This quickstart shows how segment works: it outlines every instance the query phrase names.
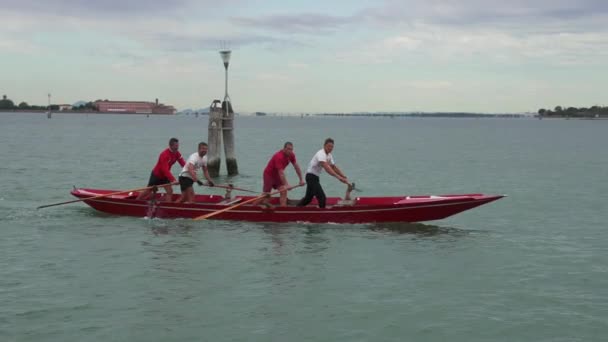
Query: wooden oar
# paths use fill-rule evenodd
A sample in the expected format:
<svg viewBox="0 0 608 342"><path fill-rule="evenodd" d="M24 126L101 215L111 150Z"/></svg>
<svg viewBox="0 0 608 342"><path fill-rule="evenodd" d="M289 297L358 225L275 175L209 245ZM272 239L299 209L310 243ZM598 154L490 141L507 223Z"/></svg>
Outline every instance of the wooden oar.
<svg viewBox="0 0 608 342"><path fill-rule="evenodd" d="M255 191L249 190L232 186L232 184L227 184L229 185L214 185L213 187L231 190L246 192L251 193L255 193L257 194L259 192ZM212 187L206 184L203 184L203 186Z"/></svg>
<svg viewBox="0 0 608 342"><path fill-rule="evenodd" d="M45 205L37 207L37 209L45 208L55 206L89 200L93 200L110 196L124 193L131 192L141 191L154 188L155 186L151 186L142 188L126 190L110 193L86 198L82 198L74 200L63 202ZM178 182L174 182L174 183L165 184L156 186L157 187L159 187L167 185L172 185L179 184Z"/></svg>
<svg viewBox="0 0 608 342"><path fill-rule="evenodd" d="M269 194L263 194L248 200L239 203L234 205L214 212L196 217L192 220L204 220L211 217L219 214L236 208L246 204L254 202L258 200L267 196L272 196L280 193L282 191L276 191ZM298 185L290 187L286 190L289 191L295 188L302 186L303 185Z"/></svg>
<svg viewBox="0 0 608 342"><path fill-rule="evenodd" d="M356 187L354 182L353 182L349 184L348 183L346 193L344 199L347 200L351 200L351 198L350 196L352 191L361 192L363 191L357 188Z"/></svg>

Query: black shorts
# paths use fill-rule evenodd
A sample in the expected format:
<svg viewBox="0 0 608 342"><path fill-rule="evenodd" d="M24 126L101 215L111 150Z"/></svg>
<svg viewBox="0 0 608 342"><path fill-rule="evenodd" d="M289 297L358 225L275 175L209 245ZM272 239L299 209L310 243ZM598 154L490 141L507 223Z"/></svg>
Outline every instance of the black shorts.
<svg viewBox="0 0 608 342"><path fill-rule="evenodd" d="M179 178L180 188L182 192L189 188L193 186L194 181L191 178L187 177L180 176Z"/></svg>
<svg viewBox="0 0 608 342"><path fill-rule="evenodd" d="M169 184L171 183L168 179L164 178L159 178L154 175L154 173L151 173L150 178L148 183L148 187L153 186L157 186L162 185Z"/></svg>

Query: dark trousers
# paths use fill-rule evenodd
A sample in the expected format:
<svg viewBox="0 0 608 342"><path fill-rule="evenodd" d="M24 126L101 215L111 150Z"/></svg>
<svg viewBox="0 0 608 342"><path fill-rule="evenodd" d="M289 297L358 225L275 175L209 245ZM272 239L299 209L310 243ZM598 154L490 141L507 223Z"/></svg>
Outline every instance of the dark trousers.
<svg viewBox="0 0 608 342"><path fill-rule="evenodd" d="M326 204L326 197L324 192L319 181L319 177L311 173L307 173L305 177L306 183L307 185L305 197L301 199L297 206L306 206L312 201L313 197L316 197L320 208L325 208Z"/></svg>

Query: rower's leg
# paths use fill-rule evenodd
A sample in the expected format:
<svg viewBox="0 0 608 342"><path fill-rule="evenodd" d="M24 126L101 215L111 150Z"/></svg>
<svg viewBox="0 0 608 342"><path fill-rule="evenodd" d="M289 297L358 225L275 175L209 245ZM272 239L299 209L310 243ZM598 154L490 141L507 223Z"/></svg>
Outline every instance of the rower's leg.
<svg viewBox="0 0 608 342"><path fill-rule="evenodd" d="M300 202L296 205L300 207L303 206L307 206L312 200L315 194L314 191L314 180L315 176L311 174L306 174L305 178L307 187L306 186L306 191L305 195L300 201Z"/></svg>
<svg viewBox="0 0 608 342"><path fill-rule="evenodd" d="M182 192L182 196L181 201L183 203L191 203L194 201L192 200L194 196L193 195L194 190L192 190L192 187L190 187Z"/></svg>
<svg viewBox="0 0 608 342"><path fill-rule="evenodd" d="M182 203L188 202L188 196L187 189L181 192L181 196L178 198L177 202Z"/></svg>
<svg viewBox="0 0 608 342"><path fill-rule="evenodd" d="M300 202L296 205L300 207L307 206L311 202L314 196L313 187L312 185L308 184L307 185L305 196L300 200Z"/></svg>
<svg viewBox="0 0 608 342"><path fill-rule="evenodd" d="M192 203L196 202L196 194L194 190L194 187L192 187L191 190L192 190L191 197L191 201Z"/></svg>
<svg viewBox="0 0 608 342"><path fill-rule="evenodd" d="M317 183L316 186L315 195L319 204L319 208L325 208L326 206L326 196L322 188L320 183Z"/></svg>
<svg viewBox="0 0 608 342"><path fill-rule="evenodd" d="M185 203L193 203L194 201L194 196L195 196L194 192L193 187L190 187L186 190L187 194L187 202Z"/></svg>
<svg viewBox="0 0 608 342"><path fill-rule="evenodd" d="M173 193L172 186L170 185L166 185L168 186L164 186L165 192L166 192L166 196L165 201L170 202L172 202L173 198Z"/></svg>
<svg viewBox="0 0 608 342"><path fill-rule="evenodd" d="M149 196L151 192L150 189L143 190L145 191L140 192L137 198L137 200L148 200Z"/></svg>
<svg viewBox="0 0 608 342"><path fill-rule="evenodd" d="M287 190L284 188L282 188L282 191L280 193L280 206L282 207L286 207L287 205Z"/></svg>

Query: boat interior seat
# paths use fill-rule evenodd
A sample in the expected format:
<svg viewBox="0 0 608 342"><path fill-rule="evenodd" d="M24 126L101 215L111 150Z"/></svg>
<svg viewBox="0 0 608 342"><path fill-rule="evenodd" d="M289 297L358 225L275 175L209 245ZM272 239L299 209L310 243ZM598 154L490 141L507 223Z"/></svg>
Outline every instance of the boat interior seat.
<svg viewBox="0 0 608 342"><path fill-rule="evenodd" d="M342 199L338 200L334 206L354 206L356 203L356 199L352 199L348 200L347 200Z"/></svg>
<svg viewBox="0 0 608 342"><path fill-rule="evenodd" d="M297 206L298 203L299 205L300 200L298 199L287 199L287 206L295 206L293 207Z"/></svg>
<svg viewBox="0 0 608 342"><path fill-rule="evenodd" d="M237 197L230 199L225 199L218 203L218 204L223 205L230 205L235 204L243 200L241 199L243 198Z"/></svg>

